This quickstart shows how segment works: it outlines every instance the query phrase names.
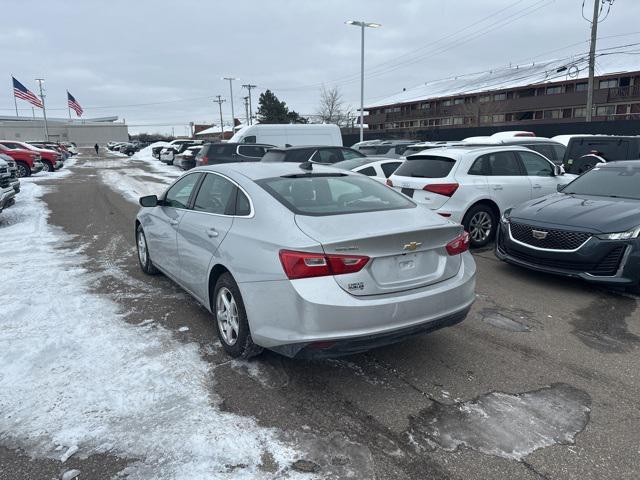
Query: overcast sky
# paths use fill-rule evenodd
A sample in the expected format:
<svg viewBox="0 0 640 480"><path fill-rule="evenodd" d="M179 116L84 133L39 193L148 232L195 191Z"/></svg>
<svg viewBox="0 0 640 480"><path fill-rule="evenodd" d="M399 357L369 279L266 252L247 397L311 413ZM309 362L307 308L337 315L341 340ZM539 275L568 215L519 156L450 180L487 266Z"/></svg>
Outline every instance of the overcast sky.
<svg viewBox="0 0 640 480"><path fill-rule="evenodd" d="M35 77L45 77L49 116L67 116L66 92L67 88L85 109L85 117L116 115L130 123L132 132L170 132L173 125L176 134L184 134L188 122L204 123L219 122L218 108L211 98L220 93L227 101L223 105L224 121L230 121L229 85L220 77L231 76L241 79L234 84L235 117L244 118L242 83L259 85L252 93L255 107L259 93L268 88L300 114L314 114L317 109L320 85L339 86L346 102L357 108L359 102L360 30L343 22L353 19L382 23L381 29L366 29L366 60L365 101L377 100L425 81L507 65L565 56L588 50L589 25L581 16L582 0L236 0L232 1L98 0L69 1L55 0L2 0L3 26L0 32L0 45L6 88L0 88L0 113L12 115L14 108L10 79L12 74L34 92L36 87ZM599 31L599 48L640 42L640 2L636 0L617 0ZM31 105L19 100L22 115L31 114ZM592 12L593 0L586 0L586 13Z"/></svg>

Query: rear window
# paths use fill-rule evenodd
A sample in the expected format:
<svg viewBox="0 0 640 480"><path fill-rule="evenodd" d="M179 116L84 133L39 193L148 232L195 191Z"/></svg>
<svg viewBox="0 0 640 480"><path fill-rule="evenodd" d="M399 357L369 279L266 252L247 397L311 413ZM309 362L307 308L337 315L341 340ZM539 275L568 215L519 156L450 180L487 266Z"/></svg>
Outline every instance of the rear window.
<svg viewBox="0 0 640 480"><path fill-rule="evenodd" d="M415 204L406 197L374 180L361 176L334 174L325 175L319 174L305 174L293 176L260 179L257 183L286 207L294 213L302 215L318 216L335 215L411 208L415 208Z"/></svg>
<svg viewBox="0 0 640 480"><path fill-rule="evenodd" d="M442 178L447 177L455 164L455 160L447 157L423 155L413 155L406 160L394 173L395 175L408 177L429 178Z"/></svg>
<svg viewBox="0 0 640 480"><path fill-rule="evenodd" d="M276 150L271 150L266 153L262 158L261 162L283 162L285 158L285 152Z"/></svg>
<svg viewBox="0 0 640 480"><path fill-rule="evenodd" d="M368 146L360 147L359 150L362 153L366 155L380 155L388 153L394 147L389 145L383 145L379 146Z"/></svg>
<svg viewBox="0 0 640 480"><path fill-rule="evenodd" d="M572 139L569 144L566 156L567 159L575 160L586 154L594 153L602 157L607 161L618 160L629 160L629 141L620 139Z"/></svg>

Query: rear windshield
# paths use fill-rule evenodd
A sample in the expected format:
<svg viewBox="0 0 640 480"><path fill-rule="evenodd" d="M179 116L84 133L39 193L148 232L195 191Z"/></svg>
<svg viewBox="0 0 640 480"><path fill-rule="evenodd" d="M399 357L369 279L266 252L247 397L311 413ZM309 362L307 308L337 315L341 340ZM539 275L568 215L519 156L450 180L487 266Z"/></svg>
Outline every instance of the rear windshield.
<svg viewBox="0 0 640 480"><path fill-rule="evenodd" d="M372 145L374 146L364 146L359 148L360 152L366 155L380 155L388 153L394 146L388 145L382 145L378 146Z"/></svg>
<svg viewBox="0 0 640 480"><path fill-rule="evenodd" d="M437 156L421 155L412 155L394 172L394 175L408 177L431 178L442 178L447 177L455 164L455 160L450 158Z"/></svg>
<svg viewBox="0 0 640 480"><path fill-rule="evenodd" d="M411 208L415 208L415 204L406 197L374 180L361 176L334 174L327 175L317 174L306 174L294 176L269 178L257 181L257 183L287 208L297 214L315 216L335 215Z"/></svg>
<svg viewBox="0 0 640 480"><path fill-rule="evenodd" d="M602 157L607 161L618 160L626 160L630 159L629 145L629 141L625 139L571 139L566 155L566 159L575 160L586 154L594 153Z"/></svg>
<svg viewBox="0 0 640 480"><path fill-rule="evenodd" d="M568 194L589 195L596 196L628 198L640 200L640 168L636 167L621 167L595 167L572 182L563 189L561 193Z"/></svg>
<svg viewBox="0 0 640 480"><path fill-rule="evenodd" d="M332 164L332 167L341 169L346 170L351 170L354 168L371 163L371 159L356 158L356 159L345 160Z"/></svg>

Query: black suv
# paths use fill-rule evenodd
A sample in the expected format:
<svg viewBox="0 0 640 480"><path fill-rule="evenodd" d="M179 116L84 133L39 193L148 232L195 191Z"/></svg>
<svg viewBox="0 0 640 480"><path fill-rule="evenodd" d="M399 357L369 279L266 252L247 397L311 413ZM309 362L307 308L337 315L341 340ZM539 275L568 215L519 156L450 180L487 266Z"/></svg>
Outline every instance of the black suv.
<svg viewBox="0 0 640 480"><path fill-rule="evenodd" d="M196 167L206 165L210 165L223 163L246 162L256 162L261 160L267 151L275 147L273 145L265 144L222 143L205 144L195 157L195 163Z"/></svg>
<svg viewBox="0 0 640 480"><path fill-rule="evenodd" d="M295 146L297 147L275 148L271 149L262 159L263 162L296 162L300 163L310 161L315 163L332 164L346 160L358 158L365 158L365 155L353 149L347 147L325 146Z"/></svg>
<svg viewBox="0 0 640 480"><path fill-rule="evenodd" d="M640 136L620 136L598 135L585 135L583 136L572 136L568 143L564 158L565 169L568 173L579 174L591 169L595 164L603 161L608 162L622 160L627 160L640 159Z"/></svg>

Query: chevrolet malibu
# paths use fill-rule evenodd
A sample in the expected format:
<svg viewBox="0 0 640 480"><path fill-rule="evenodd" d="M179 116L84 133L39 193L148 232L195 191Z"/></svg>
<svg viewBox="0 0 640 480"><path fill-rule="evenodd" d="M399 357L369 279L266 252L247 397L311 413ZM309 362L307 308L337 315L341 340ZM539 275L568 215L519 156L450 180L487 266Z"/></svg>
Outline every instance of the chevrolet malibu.
<svg viewBox="0 0 640 480"><path fill-rule="evenodd" d="M582 279L590 282L614 285L639 290L640 280L640 160L611 162L594 168L560 189L558 193L524 203L504 212L499 230L496 253L499 258L507 262L535 270Z"/></svg>
<svg viewBox="0 0 640 480"><path fill-rule="evenodd" d="M139 263L146 274L163 273L185 289L212 313L218 336L226 352L233 357L250 357L267 348L291 357L323 357L350 354L402 340L413 335L456 324L465 318L475 297L475 263L468 251L469 238L461 226L441 217L381 183L359 174L308 163L235 163L195 168L180 178L162 195L142 197L135 225Z"/></svg>

